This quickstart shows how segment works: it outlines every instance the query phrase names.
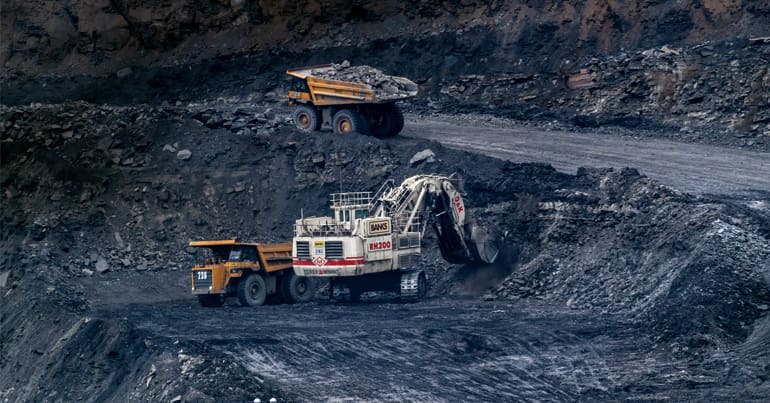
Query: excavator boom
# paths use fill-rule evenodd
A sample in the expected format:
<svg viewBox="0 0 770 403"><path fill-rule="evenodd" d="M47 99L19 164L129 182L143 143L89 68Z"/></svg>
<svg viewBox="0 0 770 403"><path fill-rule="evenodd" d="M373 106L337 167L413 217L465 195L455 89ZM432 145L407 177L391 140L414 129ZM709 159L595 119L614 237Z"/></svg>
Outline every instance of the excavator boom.
<svg viewBox="0 0 770 403"><path fill-rule="evenodd" d="M406 213L409 218L407 229L415 218L421 218L422 222L431 221L437 235L442 256L449 262L461 264L482 263L490 264L496 260L498 250L488 233L474 222L467 213L462 195L451 182L451 178L437 175L417 175L407 179L398 187L393 186L393 181L386 182L375 197L372 216L387 216Z"/></svg>

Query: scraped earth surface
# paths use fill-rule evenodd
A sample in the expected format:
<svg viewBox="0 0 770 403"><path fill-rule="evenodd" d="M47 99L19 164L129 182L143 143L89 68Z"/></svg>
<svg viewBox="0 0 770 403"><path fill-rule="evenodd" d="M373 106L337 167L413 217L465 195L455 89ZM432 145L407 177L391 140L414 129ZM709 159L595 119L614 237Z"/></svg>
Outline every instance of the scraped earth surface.
<svg viewBox="0 0 770 403"><path fill-rule="evenodd" d="M344 401L402 401L513 400L522 401L597 399L760 399L767 389L754 389L732 375L746 354L733 347L714 355L696 356L654 343L654 337L637 324L621 316L557 309L521 302L481 302L476 299L434 299L416 304L403 304L387 300L352 305L315 303L299 307L273 306L247 313L237 308L226 308L221 312L203 311L190 302L169 303L151 310L143 306L130 306L120 313L137 326L173 339L190 339L228 356L261 379L278 379L283 387L301 400ZM220 326L228 324L228 333L224 338Z"/></svg>

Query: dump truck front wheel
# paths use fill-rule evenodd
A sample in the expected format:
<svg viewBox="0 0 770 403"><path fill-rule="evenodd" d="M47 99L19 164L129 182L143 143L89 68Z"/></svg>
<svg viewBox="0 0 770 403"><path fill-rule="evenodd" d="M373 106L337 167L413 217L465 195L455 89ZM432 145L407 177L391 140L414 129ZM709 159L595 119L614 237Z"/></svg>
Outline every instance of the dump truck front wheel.
<svg viewBox="0 0 770 403"><path fill-rule="evenodd" d="M318 131L321 126L321 118L319 112L315 107L308 105L297 105L294 110L293 115L293 119L297 128L302 131L308 132L313 131Z"/></svg>
<svg viewBox="0 0 770 403"><path fill-rule="evenodd" d="M402 113L396 104L390 103L389 104L377 105L374 110L372 132L376 137L391 137L396 135L403 129L404 123L404 118Z"/></svg>
<svg viewBox="0 0 770 403"><path fill-rule="evenodd" d="M267 296L267 290L265 281L261 274L257 273L252 273L238 283L237 291L237 295L239 302L242 306L259 306L264 304Z"/></svg>
<svg viewBox="0 0 770 403"><path fill-rule="evenodd" d="M346 134L356 132L362 134L369 134L369 128L366 121L357 111L350 109L342 109L334 114L333 121L333 129L336 134Z"/></svg>

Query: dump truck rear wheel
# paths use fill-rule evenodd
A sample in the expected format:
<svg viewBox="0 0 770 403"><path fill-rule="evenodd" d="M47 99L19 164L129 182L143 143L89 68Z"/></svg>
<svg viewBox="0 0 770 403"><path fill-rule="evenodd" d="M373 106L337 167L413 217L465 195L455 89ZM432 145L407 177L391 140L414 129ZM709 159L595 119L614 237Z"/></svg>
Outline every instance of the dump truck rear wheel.
<svg viewBox="0 0 770 403"><path fill-rule="evenodd" d="M217 294L211 295L198 295L198 300L200 305L204 307L221 307L223 305L221 296Z"/></svg>
<svg viewBox="0 0 770 403"><path fill-rule="evenodd" d="M265 281L261 274L257 273L253 273L240 281L237 288L237 295L239 302L242 306L259 306L264 304L267 296L267 291Z"/></svg>
<svg viewBox="0 0 770 403"><path fill-rule="evenodd" d="M313 131L318 131L321 126L321 118L318 111L315 107L307 105L297 105L294 110L293 115L293 119L297 128L302 131L308 132Z"/></svg>
<svg viewBox="0 0 770 403"><path fill-rule="evenodd" d="M288 296L290 301L296 303L303 303L311 301L315 297L316 289L316 285L315 280L309 277L298 276L292 273L284 279L286 282L286 293Z"/></svg>
<svg viewBox="0 0 770 403"><path fill-rule="evenodd" d="M398 106L394 104L389 104L385 111L385 118L389 123L389 129L385 135L385 136L389 137L397 135L403 129L404 125L404 118L403 114Z"/></svg>
<svg viewBox="0 0 770 403"><path fill-rule="evenodd" d="M333 129L336 134L346 134L356 132L362 134L369 134L369 128L367 122L357 111L350 109L343 109L337 112L336 112L333 118Z"/></svg>
<svg viewBox="0 0 770 403"><path fill-rule="evenodd" d="M404 124L404 118L402 113L396 104L392 104L377 105L372 112L372 122L371 133L377 137L389 137L397 135L403 128Z"/></svg>

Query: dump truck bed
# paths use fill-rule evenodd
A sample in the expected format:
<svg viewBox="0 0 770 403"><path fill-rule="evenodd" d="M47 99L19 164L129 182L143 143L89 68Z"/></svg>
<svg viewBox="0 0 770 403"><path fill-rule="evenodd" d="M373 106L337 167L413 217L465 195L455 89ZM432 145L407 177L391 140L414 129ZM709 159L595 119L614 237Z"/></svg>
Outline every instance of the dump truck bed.
<svg viewBox="0 0 770 403"><path fill-rule="evenodd" d="M379 70L366 66L352 66L341 68L336 65L329 64L323 65L303 67L286 70L287 75L306 81L313 104L317 106L337 105L361 103L386 103L415 96L417 92L417 85L407 78L382 74ZM296 98L300 99L300 94L296 93ZM336 76L345 79L336 79ZM288 95L292 98L292 92Z"/></svg>
<svg viewBox="0 0 770 403"><path fill-rule="evenodd" d="M188 246L197 247L218 247L232 245L243 245L256 247L259 263L266 272L271 272L279 270L288 269L292 267L292 261L291 257L292 251L292 243L272 243L268 244L260 243L238 242L237 240L213 240L211 241L191 241Z"/></svg>

